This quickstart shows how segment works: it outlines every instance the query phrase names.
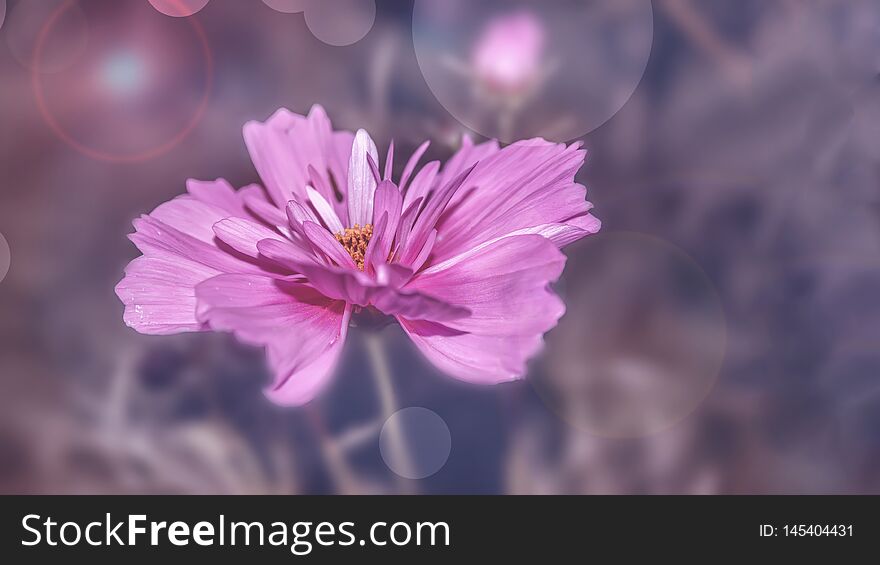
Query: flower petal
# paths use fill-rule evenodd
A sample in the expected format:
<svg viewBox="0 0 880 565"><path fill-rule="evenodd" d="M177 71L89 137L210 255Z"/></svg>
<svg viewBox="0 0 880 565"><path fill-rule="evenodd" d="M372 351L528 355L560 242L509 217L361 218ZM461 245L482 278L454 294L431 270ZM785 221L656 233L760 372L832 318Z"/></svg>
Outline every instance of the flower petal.
<svg viewBox="0 0 880 565"><path fill-rule="evenodd" d="M247 261L245 257L232 254L220 249L213 241L208 242L185 233L151 216L143 216L133 222L136 231L129 237L144 255L164 254L168 253L205 265L221 272L261 272L260 267L252 262Z"/></svg>
<svg viewBox="0 0 880 565"><path fill-rule="evenodd" d="M307 221L315 223L319 223L320 221L315 213L308 207L295 200L291 200L286 207L286 213L289 225L294 233L304 236L303 223Z"/></svg>
<svg viewBox="0 0 880 565"><path fill-rule="evenodd" d="M399 256L400 252L407 247L409 235L421 209L421 205L424 199L420 197L408 205L408 206L401 216L396 237L396 241L395 256Z"/></svg>
<svg viewBox="0 0 880 565"><path fill-rule="evenodd" d="M393 173L394 162L394 158L395 146L393 138L389 144L388 150L386 154L386 158L383 177L383 180L390 181Z"/></svg>
<svg viewBox="0 0 880 565"><path fill-rule="evenodd" d="M344 268L331 265L317 263L314 258L304 258L295 256L292 247L275 240L268 239L257 243L261 254L275 261L281 262L293 271L307 277L310 284L325 296L360 306L368 306L377 285L366 275L355 268Z"/></svg>
<svg viewBox="0 0 880 565"><path fill-rule="evenodd" d="M353 227L355 224L363 226L369 223L372 218L373 197L377 186L377 182L369 163L368 154L374 162L378 161L378 152L375 144L366 131L361 129L356 134L352 147L349 165L348 182L348 199L349 227Z"/></svg>
<svg viewBox="0 0 880 565"><path fill-rule="evenodd" d="M330 204L325 198L312 187L306 187L309 200L328 229L333 233L342 233L344 229L343 225Z"/></svg>
<svg viewBox="0 0 880 565"><path fill-rule="evenodd" d="M126 325L141 333L160 335L202 330L205 326L196 319L196 308L195 285L221 272L173 253L159 252L148 256L141 256L130 262L126 268L124 278L116 285L115 292L125 307L123 318Z"/></svg>
<svg viewBox="0 0 880 565"><path fill-rule="evenodd" d="M262 187L254 184L243 188L239 191L242 195L242 198L247 209L256 218L271 226L282 227L286 225L286 218L283 210L270 201Z"/></svg>
<svg viewBox="0 0 880 565"><path fill-rule="evenodd" d="M255 273L268 274L275 269L259 259L237 252L234 248L220 249L214 234L213 225L224 218L226 211L217 205L204 202L191 195L183 195L159 206L153 212L134 221L135 232L129 236L144 255L130 262L123 280L116 286L116 293L126 306L124 320L131 327L143 333L157 333L161 334L200 330L202 326L195 318L194 287L204 280L222 273ZM197 192L206 187L195 187Z"/></svg>
<svg viewBox="0 0 880 565"><path fill-rule="evenodd" d="M400 179L399 185L402 193L406 192L410 178L421 158L430 146L430 140L427 140L421 144L411 156L406 165Z"/></svg>
<svg viewBox="0 0 880 565"><path fill-rule="evenodd" d="M371 238L365 251L364 263L366 271L371 273L375 272L375 267L387 262L388 252L382 248L383 237L379 236L377 238L377 233L385 233L389 222L388 213L384 212L379 220L375 223L373 237Z"/></svg>
<svg viewBox="0 0 880 565"><path fill-rule="evenodd" d="M574 176L583 163L585 153L576 145L568 146L550 143L542 140L531 140L516 143L489 155L479 163L468 181L468 186L478 186L476 190L458 192L437 224L439 235L431 261L442 261L488 240L523 229L548 224L567 224L571 222L584 231L568 233L582 236L592 232L578 224L580 218L587 214L591 206L585 199L586 188L574 182ZM560 240L570 244L571 239L566 237Z"/></svg>
<svg viewBox="0 0 880 565"><path fill-rule="evenodd" d="M528 359L539 352L543 345L542 336L498 336L467 333L452 329L440 323L423 320L410 320L398 317L402 327L425 357L444 373L467 382L488 385L501 383L522 378L526 372Z"/></svg>
<svg viewBox="0 0 880 565"><path fill-rule="evenodd" d="M257 249L261 257L263 257L277 264L282 265L293 272L299 273L298 265L316 263L318 259L312 250L306 250L299 246L286 241L280 241L273 238L261 240L256 244Z"/></svg>
<svg viewBox="0 0 880 565"><path fill-rule="evenodd" d="M199 201L204 203L213 205L223 210L228 216L243 217L250 217L244 206L242 194L236 192L234 188L224 179L217 179L213 181L202 181L193 179L189 179L186 183L187 192L194 198Z"/></svg>
<svg viewBox="0 0 880 565"><path fill-rule="evenodd" d="M398 316L412 320L429 320L443 322L464 318L470 314L470 310L465 307L450 304L439 299L414 291L397 289L389 286L379 288L374 291L371 299L372 305L385 314L392 316Z"/></svg>
<svg viewBox="0 0 880 565"><path fill-rule="evenodd" d="M374 268L377 263L387 263L391 248L401 217L402 197L396 185L389 181L382 181L376 190L372 223L374 228L367 252L367 268Z"/></svg>
<svg viewBox="0 0 880 565"><path fill-rule="evenodd" d="M148 216L151 220L155 220L184 234L203 242L211 244L214 239L213 224L230 216L225 210L215 205L200 201L189 195L181 195L156 207Z"/></svg>
<svg viewBox="0 0 880 565"><path fill-rule="evenodd" d="M529 357L540 348L543 333L553 328L564 312L564 305L548 287L561 273L566 259L551 241L542 236L533 234L504 237L484 246L457 256L417 274L403 290L416 291L446 303L466 308L471 312L469 316L445 321L441 324L415 321L402 316L398 317L403 327L427 357L443 370L459 378L475 382L499 382L522 376Z"/></svg>
<svg viewBox="0 0 880 565"><path fill-rule="evenodd" d="M435 185L440 171L440 161L432 161L425 165L416 175L405 194L403 206L407 210L417 199L423 199Z"/></svg>
<svg viewBox="0 0 880 565"><path fill-rule="evenodd" d="M412 261L410 264L410 268L416 273L426 262L435 244L438 232L434 228L430 233L418 254Z"/></svg>
<svg viewBox="0 0 880 565"><path fill-rule="evenodd" d="M254 259L259 259L260 255L256 245L261 239L273 239L294 244L280 234L260 224L241 218L227 218L214 224L213 231L218 239L236 251Z"/></svg>
<svg viewBox="0 0 880 565"><path fill-rule="evenodd" d="M449 182L463 171L497 153L501 150L497 141L493 140L478 144L474 144L472 140L469 136L465 135L462 139L462 147L446 163L443 169L440 179L440 184L445 184Z"/></svg>
<svg viewBox="0 0 880 565"><path fill-rule="evenodd" d="M220 275L201 283L196 289L199 317L214 330L233 332L244 343L266 347L269 362L274 374L273 382L266 392L274 402L290 405L300 405L312 399L327 383L345 340L351 310L342 302L326 298L306 284L250 275Z"/></svg>
<svg viewBox="0 0 880 565"><path fill-rule="evenodd" d="M461 173L454 179L438 190L430 194L424 208L418 216L413 227L406 247L402 249L401 263L408 266L417 257L448 204L465 182L469 182L469 177L477 165L473 165Z"/></svg>
<svg viewBox="0 0 880 565"><path fill-rule="evenodd" d="M357 266L352 258L339 242L323 227L313 222L305 221L303 224L304 233L309 242L318 250L322 252L330 259L340 266L356 270Z"/></svg>
<svg viewBox="0 0 880 565"><path fill-rule="evenodd" d="M244 127L244 138L253 162L271 198L278 207L282 207L295 196L305 201L305 186L330 187L335 182L342 186L347 185L347 166L352 145L352 134L348 132L335 132L323 108L315 105L307 118L284 109L279 110L265 122L249 122ZM309 172L309 165L322 177L319 183ZM323 194L331 202L335 201L332 194Z"/></svg>

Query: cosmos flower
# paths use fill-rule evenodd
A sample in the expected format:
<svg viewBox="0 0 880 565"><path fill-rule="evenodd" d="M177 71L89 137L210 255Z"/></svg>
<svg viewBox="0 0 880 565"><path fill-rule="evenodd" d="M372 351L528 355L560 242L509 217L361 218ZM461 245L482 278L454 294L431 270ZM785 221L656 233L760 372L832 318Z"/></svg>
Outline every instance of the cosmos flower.
<svg viewBox="0 0 880 565"><path fill-rule="evenodd" d="M489 90L509 94L520 94L529 89L539 77L545 41L544 29L536 17L530 12L517 12L495 18L490 21L476 43L472 53L472 65L475 75Z"/></svg>
<svg viewBox="0 0 880 565"><path fill-rule="evenodd" d="M299 405L312 399L328 380L341 351L353 313L383 314L396 319L418 348L439 370L465 381L490 385L523 377L528 359L542 347L543 334L556 325L565 307L549 287L561 274L566 259L558 248L599 230L599 221L591 215L584 188L573 180L586 155L578 145L565 146L534 138L502 148L495 142L475 144L467 140L444 167L437 161L418 167L428 142L411 155L395 185L393 143L380 174L377 147L366 132L334 131L323 109L316 105L306 118L281 109L265 123L250 122L243 128L246 144L263 184L234 189L226 180L187 182L187 192L134 221L132 240L143 254L130 263L115 291L125 305L124 322L144 334L163 334L207 330L232 332L242 342L265 347L274 378L266 394L279 404Z"/></svg>

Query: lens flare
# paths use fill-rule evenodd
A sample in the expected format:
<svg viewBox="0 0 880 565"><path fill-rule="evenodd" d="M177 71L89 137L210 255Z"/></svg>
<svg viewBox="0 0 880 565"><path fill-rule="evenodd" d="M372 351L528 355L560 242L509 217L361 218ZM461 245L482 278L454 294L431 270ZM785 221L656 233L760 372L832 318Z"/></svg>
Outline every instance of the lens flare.
<svg viewBox="0 0 880 565"><path fill-rule="evenodd" d="M2 233L0 233L0 283L4 280L9 271L11 263L11 251L8 243Z"/></svg>
<svg viewBox="0 0 880 565"><path fill-rule="evenodd" d="M376 17L376 3L372 0L326 0L320 1L310 0L307 5L305 12L305 21L311 32L322 42L335 46L346 46L354 44L364 38L372 28Z"/></svg>
<svg viewBox="0 0 880 565"><path fill-rule="evenodd" d="M283 13L298 13L304 11L308 3L308 0L262 0L264 4L276 11Z"/></svg>
<svg viewBox="0 0 880 565"><path fill-rule="evenodd" d="M173 17L187 17L193 15L201 10L207 5L210 0L148 0L153 7L162 14Z"/></svg>
<svg viewBox="0 0 880 565"><path fill-rule="evenodd" d="M49 76L34 71L31 78L37 105L45 121L60 139L83 154L98 160L133 163L152 159L169 151L189 135L201 119L209 100L213 75L213 61L204 30L196 18L187 18L176 22L158 15L145 5L119 5L115 16L119 25L105 25L95 29L91 40L94 46L71 70ZM40 67L47 46L52 44L57 26L76 5L68 0L50 15L39 34L35 49L34 62Z"/></svg>
<svg viewBox="0 0 880 565"><path fill-rule="evenodd" d="M108 56L102 64L100 70L100 79L104 86L112 92L119 94L129 94L138 90L147 80L147 72L144 61L136 53L129 51L119 51Z"/></svg>
<svg viewBox="0 0 880 565"><path fill-rule="evenodd" d="M385 423L380 434L380 453L387 466L396 474L407 479L423 479L435 474L444 466L451 452L451 435L445 420L429 408L411 407L396 411ZM395 450L393 443L395 436L391 429L395 427L402 431L404 450ZM401 452L410 454L408 460L400 461L395 454Z"/></svg>
<svg viewBox="0 0 880 565"><path fill-rule="evenodd" d="M86 16L79 4L72 0L46 0L38 2L22 1L13 5L5 26L5 40L14 59L26 69L42 73L56 73L68 69L77 63L85 53L88 44L90 32ZM51 18L54 33L43 41L39 59L36 58L36 51L42 32Z"/></svg>
<svg viewBox="0 0 880 565"><path fill-rule="evenodd" d="M531 383L549 408L571 425L599 436L622 438L646 436L663 431L695 411L714 385L726 350L727 327L723 308L713 284L694 260L672 244L642 233L612 232L594 236L573 247L561 290L567 304L567 312L548 339L547 370L536 374Z"/></svg>
<svg viewBox="0 0 880 565"><path fill-rule="evenodd" d="M617 113L630 98L644 73L653 43L653 12L650 0L596 0L589 2L572 2L568 0L487 0L480 2L465 0L416 0L413 11L413 35L418 62L429 88L454 118L480 134L506 142L538 136L557 141L566 141L582 136L599 127Z"/></svg>

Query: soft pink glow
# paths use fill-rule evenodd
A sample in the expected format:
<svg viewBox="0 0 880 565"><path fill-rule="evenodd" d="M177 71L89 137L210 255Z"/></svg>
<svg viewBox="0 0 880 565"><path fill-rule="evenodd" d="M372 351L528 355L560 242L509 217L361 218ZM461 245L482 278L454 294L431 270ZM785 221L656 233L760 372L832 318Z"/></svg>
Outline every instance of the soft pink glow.
<svg viewBox="0 0 880 565"><path fill-rule="evenodd" d="M38 70L43 59L45 47L56 25L64 16L66 12L77 5L71 0L65 0L51 15L41 30L37 39L34 56L35 68L31 74L31 81L40 114L58 138L85 155L98 160L129 163L146 161L168 152L187 137L200 121L207 107L211 92L213 77L213 58L204 29L196 19L191 18L186 20L194 33L204 59L205 84L203 92L191 117L171 137L156 145L145 150L127 153L108 151L94 147L78 139L57 119L47 98L44 76Z"/></svg>
<svg viewBox="0 0 880 565"><path fill-rule="evenodd" d="M188 17L200 11L207 5L210 0L148 0L155 9L163 14L173 17Z"/></svg>
<svg viewBox="0 0 880 565"><path fill-rule="evenodd" d="M520 12L499 17L489 22L476 44L473 53L473 65L478 79L487 84L490 88L510 92L517 92L527 88L537 77L541 66L545 42L545 33L541 22L531 12Z"/></svg>

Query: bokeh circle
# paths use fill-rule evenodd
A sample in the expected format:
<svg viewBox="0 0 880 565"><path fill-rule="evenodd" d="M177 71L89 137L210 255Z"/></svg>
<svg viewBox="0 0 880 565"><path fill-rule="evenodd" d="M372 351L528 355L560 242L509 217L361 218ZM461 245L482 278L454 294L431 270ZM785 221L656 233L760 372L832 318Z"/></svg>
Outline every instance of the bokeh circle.
<svg viewBox="0 0 880 565"><path fill-rule="evenodd" d="M79 4L71 0L42 0L37 2L29 1L19 1L11 7L5 26L5 40L10 52L15 60L26 69L42 73L56 73L69 68L77 62L86 50L89 40L90 31L85 13ZM41 33L50 19L54 19L52 36L44 41L39 60L35 56Z"/></svg>
<svg viewBox="0 0 880 565"><path fill-rule="evenodd" d="M162 14L173 17L188 17L200 11L208 4L210 0L148 0L153 7Z"/></svg>
<svg viewBox="0 0 880 565"><path fill-rule="evenodd" d="M69 70L49 75L32 70L32 83L38 108L47 124L61 140L91 158L113 162L141 162L164 154L182 141L198 124L208 105L213 77L213 61L205 31L196 18L175 21L159 15L146 4L119 3L112 13L121 25L106 24L93 32L90 41L92 48ZM39 68L47 47L53 43L57 27L77 5L73 0L66 0L53 11L40 30L34 50L34 61Z"/></svg>
<svg viewBox="0 0 880 565"><path fill-rule="evenodd" d="M608 232L595 235L568 249L569 260L560 289L568 310L548 339L546 370L537 373L529 380L547 406L570 425L602 437L621 438L642 437L663 431L690 415L707 396L719 374L727 345L727 326L722 304L713 284L695 261L673 244L649 235L631 232Z"/></svg>
<svg viewBox="0 0 880 565"><path fill-rule="evenodd" d="M262 0L267 6L278 12L285 13L299 13L304 11L309 0Z"/></svg>
<svg viewBox="0 0 880 565"><path fill-rule="evenodd" d="M422 407L408 407L395 412L383 425L379 439L380 453L386 465L396 474L407 479L424 479L438 472L445 464L451 452L451 435L445 420L433 411ZM396 449L394 442L398 441L396 432L400 433L400 441L402 449Z"/></svg>
<svg viewBox="0 0 880 565"><path fill-rule="evenodd" d="M2 233L0 233L0 283L4 280L9 271L11 263L11 251L8 243Z"/></svg>
<svg viewBox="0 0 880 565"><path fill-rule="evenodd" d="M375 22L377 8L374 0L309 0L305 9L305 22L312 33L322 42L335 46L346 46L351 45L363 39L372 28Z"/></svg>
<svg viewBox="0 0 880 565"><path fill-rule="evenodd" d="M653 10L650 0L491 0L416 0L413 11L413 34L418 63L429 87L439 101L458 121L482 135L506 142L538 136L557 141L565 141L580 137L599 127L617 113L633 94L645 71L653 43Z"/></svg>

